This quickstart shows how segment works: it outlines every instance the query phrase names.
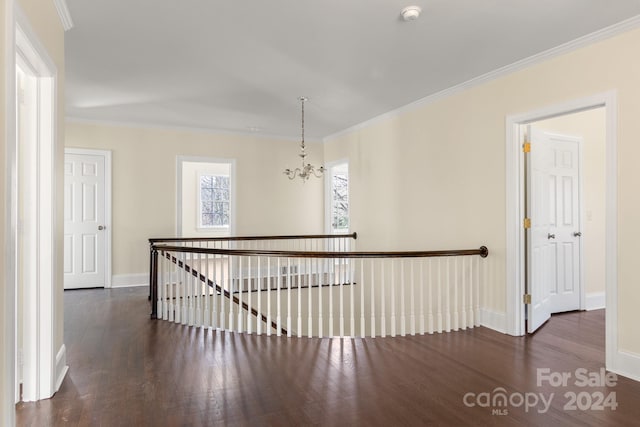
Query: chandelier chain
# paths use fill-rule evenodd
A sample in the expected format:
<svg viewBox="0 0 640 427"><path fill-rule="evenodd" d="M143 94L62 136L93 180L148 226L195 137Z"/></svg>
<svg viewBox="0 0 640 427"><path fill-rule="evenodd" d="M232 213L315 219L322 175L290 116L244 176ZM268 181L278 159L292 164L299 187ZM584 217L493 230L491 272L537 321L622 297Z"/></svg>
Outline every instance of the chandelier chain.
<svg viewBox="0 0 640 427"><path fill-rule="evenodd" d="M303 183L307 181L311 175L318 177L318 178L322 176L324 172L324 168L322 165L316 169L311 163L305 164L306 153L306 149L304 136L305 132L305 102L308 98L302 96L298 98L301 102L301 152L299 155L302 161L302 167L294 170L287 168L283 173L292 181L297 175L302 179Z"/></svg>

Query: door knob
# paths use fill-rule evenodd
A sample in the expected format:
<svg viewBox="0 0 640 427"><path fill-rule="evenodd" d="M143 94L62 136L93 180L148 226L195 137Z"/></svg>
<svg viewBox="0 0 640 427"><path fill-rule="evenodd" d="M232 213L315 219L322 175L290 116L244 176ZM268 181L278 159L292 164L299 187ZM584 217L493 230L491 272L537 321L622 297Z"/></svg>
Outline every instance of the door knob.
<svg viewBox="0 0 640 427"><path fill-rule="evenodd" d="M556 235L555 237L555 234L548 233L548 239L555 239Z"/></svg>
<svg viewBox="0 0 640 427"><path fill-rule="evenodd" d="M105 229L106 227L101 225L99 227L98 225L98 230L101 231Z"/></svg>
<svg viewBox="0 0 640 427"><path fill-rule="evenodd" d="M580 232L575 232L574 231L573 236L578 237L579 237L583 234Z"/></svg>

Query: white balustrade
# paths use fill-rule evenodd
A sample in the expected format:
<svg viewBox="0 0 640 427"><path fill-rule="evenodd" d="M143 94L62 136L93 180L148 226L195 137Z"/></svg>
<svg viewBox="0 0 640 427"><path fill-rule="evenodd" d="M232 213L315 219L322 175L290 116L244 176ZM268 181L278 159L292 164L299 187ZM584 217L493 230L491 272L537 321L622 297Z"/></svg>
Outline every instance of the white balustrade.
<svg viewBox="0 0 640 427"><path fill-rule="evenodd" d="M454 331L479 326L480 296L486 274L478 251L451 256L431 256L408 253L393 256L352 254L353 242L352 235L338 238L217 240L159 242L153 247L157 252L155 305L158 318L184 325L270 336L285 334L289 337L366 337L426 334ZM321 256L327 250L335 254L329 256Z"/></svg>

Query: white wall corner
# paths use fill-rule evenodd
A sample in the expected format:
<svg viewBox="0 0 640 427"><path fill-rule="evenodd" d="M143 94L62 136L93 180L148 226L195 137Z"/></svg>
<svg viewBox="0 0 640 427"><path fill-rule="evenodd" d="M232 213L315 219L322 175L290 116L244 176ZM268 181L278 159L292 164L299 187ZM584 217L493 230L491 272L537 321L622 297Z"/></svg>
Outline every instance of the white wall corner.
<svg viewBox="0 0 640 427"><path fill-rule="evenodd" d="M635 353L627 352L619 350L616 355L616 359L614 365L611 370L615 373L634 380L636 381L640 381L640 355Z"/></svg>
<svg viewBox="0 0 640 427"><path fill-rule="evenodd" d="M149 286L149 277L148 273L141 273L137 274L132 274L112 275L111 288L132 287L145 286Z"/></svg>
<svg viewBox="0 0 640 427"><path fill-rule="evenodd" d="M63 343L56 356L55 375L55 386L54 391L57 392L60 388L63 381L69 369L66 363L66 347Z"/></svg>
<svg viewBox="0 0 640 427"><path fill-rule="evenodd" d="M74 27L73 21L71 16L67 5L66 0L53 0L65 32L69 30Z"/></svg>
<svg viewBox="0 0 640 427"><path fill-rule="evenodd" d="M593 292L595 293L590 293L586 295L585 308L588 311L602 309L606 308L606 301L605 292Z"/></svg>
<svg viewBox="0 0 640 427"><path fill-rule="evenodd" d="M501 333L505 334L507 329L506 326L506 313L501 313L481 308L480 314L481 324L483 326Z"/></svg>

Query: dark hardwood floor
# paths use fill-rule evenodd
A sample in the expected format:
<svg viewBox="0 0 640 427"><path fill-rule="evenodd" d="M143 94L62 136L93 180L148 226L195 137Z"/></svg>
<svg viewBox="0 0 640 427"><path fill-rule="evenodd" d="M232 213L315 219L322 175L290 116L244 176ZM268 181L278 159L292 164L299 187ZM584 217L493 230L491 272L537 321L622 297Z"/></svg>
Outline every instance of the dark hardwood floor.
<svg viewBox="0 0 640 427"><path fill-rule="evenodd" d="M70 370L59 392L50 400L16 405L18 426L170 426L267 425L392 426L427 425L476 426L487 425L586 426L640 426L640 383L621 377L608 387L592 386L580 387L582 368L596 380L604 363L604 310L556 315L538 333L529 337L511 337L483 328L445 334L371 339L319 339L255 336L199 329L149 319L146 288L108 290L81 290L65 292L65 339ZM569 372L567 386L552 386L548 381L538 384L538 370L547 368L551 378ZM564 406L572 404L572 393L576 394L576 409ZM503 395L508 398L505 406L498 398ZM601 401L603 410L593 405ZM611 409L614 396L617 408Z"/></svg>

